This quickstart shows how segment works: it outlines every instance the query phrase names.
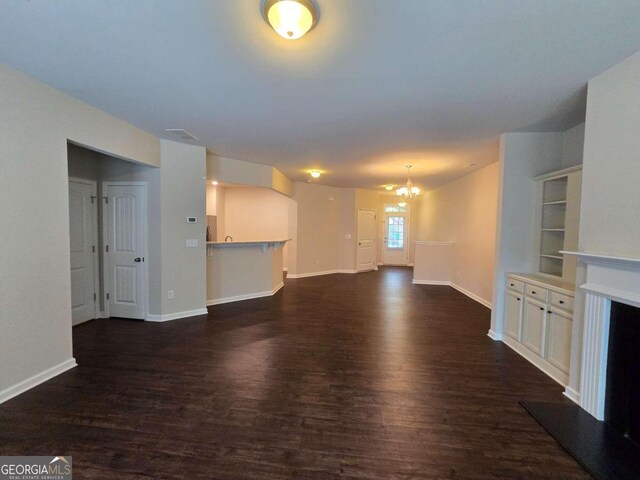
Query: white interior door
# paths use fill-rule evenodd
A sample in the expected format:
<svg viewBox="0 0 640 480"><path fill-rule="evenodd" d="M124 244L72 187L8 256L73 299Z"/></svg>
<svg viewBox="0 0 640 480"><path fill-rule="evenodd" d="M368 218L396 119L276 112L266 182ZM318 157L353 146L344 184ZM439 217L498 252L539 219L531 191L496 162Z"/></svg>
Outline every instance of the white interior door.
<svg viewBox="0 0 640 480"><path fill-rule="evenodd" d="M138 183L104 183L103 187L105 219L105 282L107 286L105 294L105 304L109 316L136 319L144 319L146 314L147 286L145 265L146 247L146 185Z"/></svg>
<svg viewBox="0 0 640 480"><path fill-rule="evenodd" d="M376 214L374 210L360 209L358 211L357 236L357 271L369 271L377 268L376 255Z"/></svg>
<svg viewBox="0 0 640 480"><path fill-rule="evenodd" d="M72 323L74 325L96 318L97 314L97 281L96 277L97 267L96 263L97 247L97 210L96 183L78 179L69 179L70 254L71 284Z"/></svg>
<svg viewBox="0 0 640 480"><path fill-rule="evenodd" d="M383 253L383 263L386 265L407 265L408 251L408 216L404 213L387 213L385 217L384 232L385 235Z"/></svg>

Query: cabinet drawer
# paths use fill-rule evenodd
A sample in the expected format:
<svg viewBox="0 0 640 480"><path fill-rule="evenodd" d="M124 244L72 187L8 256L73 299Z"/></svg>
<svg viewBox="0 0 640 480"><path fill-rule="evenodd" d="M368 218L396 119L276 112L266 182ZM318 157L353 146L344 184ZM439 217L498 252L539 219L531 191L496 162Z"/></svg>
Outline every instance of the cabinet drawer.
<svg viewBox="0 0 640 480"><path fill-rule="evenodd" d="M573 311L574 305L574 298L566 295L551 291L550 294L550 303L555 306L569 311Z"/></svg>
<svg viewBox="0 0 640 480"><path fill-rule="evenodd" d="M524 284L521 282L517 280L511 278L507 278L506 281L506 285L508 289L516 291L522 293L523 291Z"/></svg>
<svg viewBox="0 0 640 480"><path fill-rule="evenodd" d="M544 302L548 301L547 300L547 290L543 288L533 285L525 284L525 294L531 297L536 298Z"/></svg>

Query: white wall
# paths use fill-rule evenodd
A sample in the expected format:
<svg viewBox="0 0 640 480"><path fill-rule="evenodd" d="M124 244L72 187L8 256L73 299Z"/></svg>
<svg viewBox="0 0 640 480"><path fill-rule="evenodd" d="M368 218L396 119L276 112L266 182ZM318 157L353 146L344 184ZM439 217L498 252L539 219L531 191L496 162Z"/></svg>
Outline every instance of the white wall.
<svg viewBox="0 0 640 480"><path fill-rule="evenodd" d="M562 149L562 168L568 168L574 166L581 165L583 162L584 140L585 136L585 124L583 123L563 132Z"/></svg>
<svg viewBox="0 0 640 480"><path fill-rule="evenodd" d="M640 199L640 96L638 88L640 76L640 53L637 53L589 82L586 115L578 251L640 258L640 215L638 211ZM572 350L569 389L580 392L580 366L582 351L584 296L581 290L577 288L576 293L572 339ZM578 262L576 285L582 285L586 280L586 270L583 262Z"/></svg>
<svg viewBox="0 0 640 480"><path fill-rule="evenodd" d="M584 251L614 255L640 257L640 143L640 52L589 82L585 139L579 248Z"/></svg>
<svg viewBox="0 0 640 480"><path fill-rule="evenodd" d="M117 156L156 166L160 164L159 140L154 136L0 64L0 200L3 210L0 220L0 261L2 268L0 287L0 399L16 393L27 386L72 366L72 357L68 196L67 141L71 140Z"/></svg>
<svg viewBox="0 0 640 480"><path fill-rule="evenodd" d="M499 194L497 218L492 318L490 336L500 340L503 323L505 272L535 272L533 260L534 252L535 201L536 197L534 177L562 168L562 157L563 135L559 133L505 133L500 137L499 178Z"/></svg>
<svg viewBox="0 0 640 480"><path fill-rule="evenodd" d="M493 288L499 172L499 165L497 162L434 190L424 193L421 197L418 218L419 229L418 234L419 240L444 242L453 241L452 253L451 282L461 289L480 299L486 304L491 304Z"/></svg>

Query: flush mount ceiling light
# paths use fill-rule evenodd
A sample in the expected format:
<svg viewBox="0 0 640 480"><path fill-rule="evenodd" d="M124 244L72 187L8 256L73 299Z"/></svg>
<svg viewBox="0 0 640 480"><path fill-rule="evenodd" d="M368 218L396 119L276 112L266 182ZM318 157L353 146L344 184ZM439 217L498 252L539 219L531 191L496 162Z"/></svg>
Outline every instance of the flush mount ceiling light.
<svg viewBox="0 0 640 480"><path fill-rule="evenodd" d="M301 37L314 27L317 22L318 16L318 10L312 0L265 0L263 6L263 16L269 25L282 37L289 40L297 39Z"/></svg>
<svg viewBox="0 0 640 480"><path fill-rule="evenodd" d="M384 186L385 190L389 191L393 190L394 186L394 185L391 184Z"/></svg>
<svg viewBox="0 0 640 480"><path fill-rule="evenodd" d="M318 170L312 170L310 173L310 175L314 178L319 178L321 174L322 173Z"/></svg>
<svg viewBox="0 0 640 480"><path fill-rule="evenodd" d="M400 202L406 202L415 199L419 195L420 191L419 187L414 187L411 180L410 175L410 170L412 167L412 165L407 165L406 167L408 171L408 176L407 180L406 187L403 187L396 190L396 194L400 197Z"/></svg>

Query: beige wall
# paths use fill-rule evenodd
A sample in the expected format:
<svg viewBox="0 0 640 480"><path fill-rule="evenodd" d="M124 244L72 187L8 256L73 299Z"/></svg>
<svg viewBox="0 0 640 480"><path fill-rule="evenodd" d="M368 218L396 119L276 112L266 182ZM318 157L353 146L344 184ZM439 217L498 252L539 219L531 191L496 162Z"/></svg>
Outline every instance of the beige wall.
<svg viewBox="0 0 640 480"><path fill-rule="evenodd" d="M205 263L206 239L206 152L204 148L166 140L161 140L161 220L162 316L205 309L206 305L206 267ZM186 239L196 239L199 245L195 248L186 248ZM185 220L190 216L196 216L199 223L191 224ZM167 299L167 290L174 290L174 299Z"/></svg>
<svg viewBox="0 0 640 480"><path fill-rule="evenodd" d="M492 298L493 270L496 235L496 219L497 215L499 166L497 162L437 189L426 193L420 198L417 218L419 240L428 241L452 241L453 247L451 277L454 284L490 304Z"/></svg>
<svg viewBox="0 0 640 480"><path fill-rule="evenodd" d="M344 189L300 182L294 182L293 197L297 204L296 264L294 271L290 262L289 273L296 275L332 271L355 271L355 189ZM348 234L352 238L345 238Z"/></svg>
<svg viewBox="0 0 640 480"><path fill-rule="evenodd" d="M291 196L293 185L291 180L274 167L260 164L222 157L211 154L207 156L207 177L209 181L216 180L222 183L226 183L268 188L273 189L287 196Z"/></svg>
<svg viewBox="0 0 640 480"><path fill-rule="evenodd" d="M232 236L234 241L281 240L290 238L289 219L290 204L293 200L269 188L243 187L224 188L224 234ZM288 254L289 246L285 245L283 252L283 267L288 268Z"/></svg>
<svg viewBox="0 0 640 480"><path fill-rule="evenodd" d="M18 383L47 371L52 374L73 364L72 356L68 196L67 140L87 145L116 156L155 166L160 164L159 140L150 134L51 88L5 66L0 65L0 201L3 211L0 221L0 263L2 267L0 287L0 396L13 394Z"/></svg>

